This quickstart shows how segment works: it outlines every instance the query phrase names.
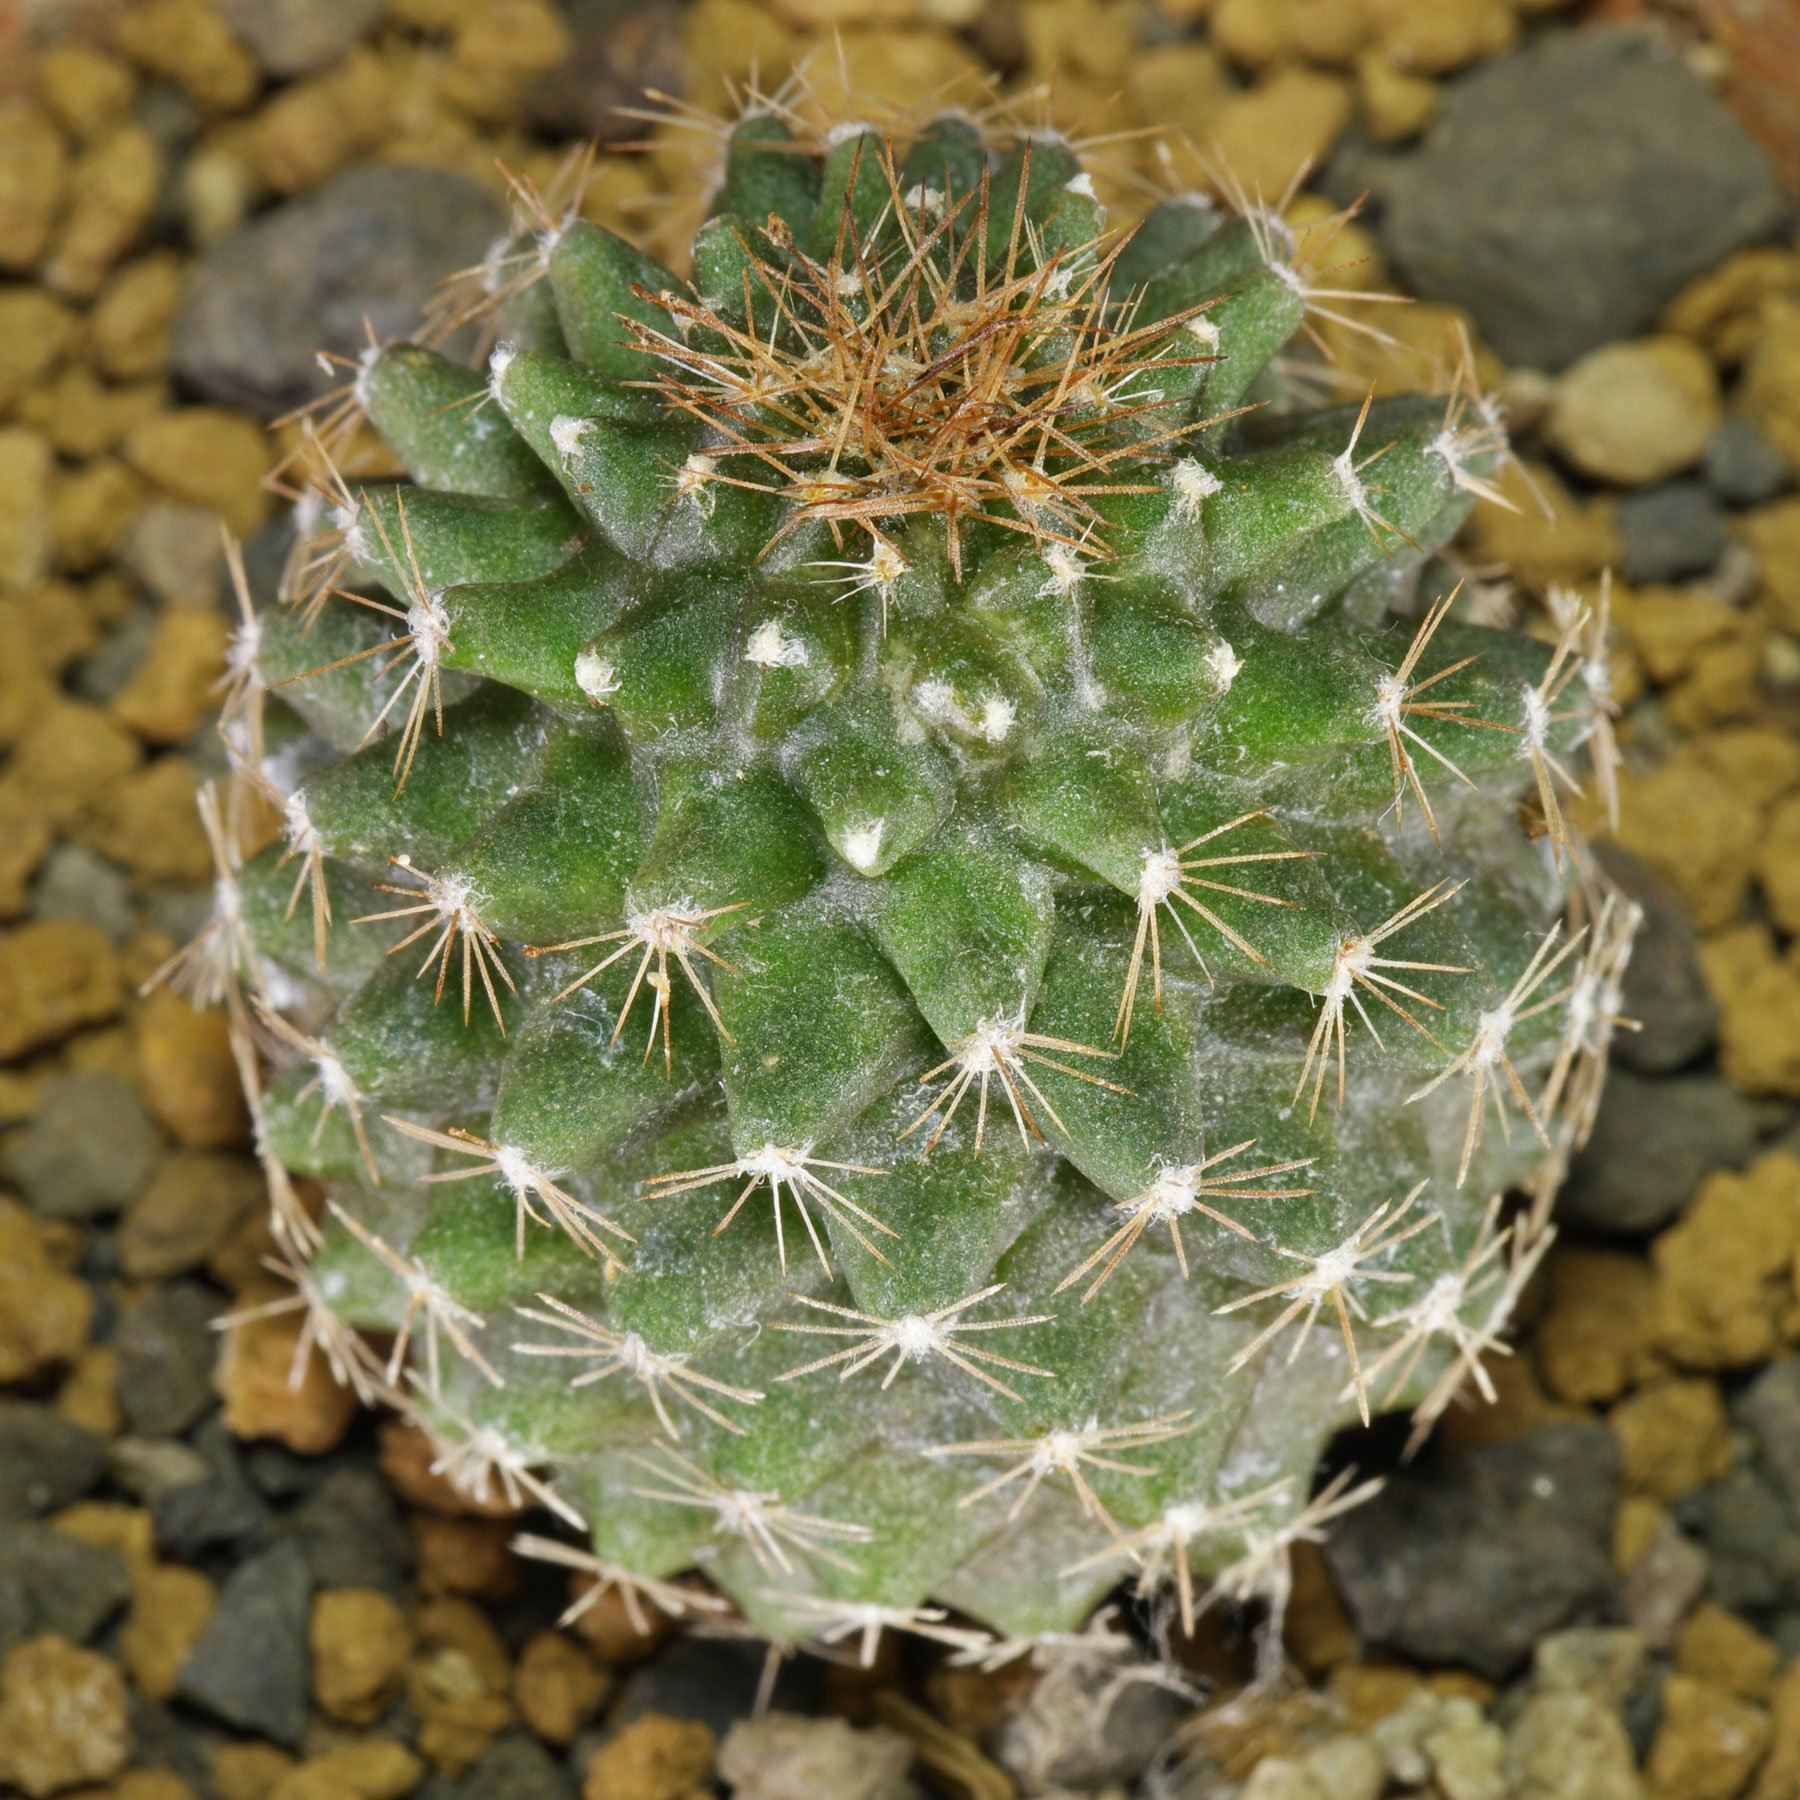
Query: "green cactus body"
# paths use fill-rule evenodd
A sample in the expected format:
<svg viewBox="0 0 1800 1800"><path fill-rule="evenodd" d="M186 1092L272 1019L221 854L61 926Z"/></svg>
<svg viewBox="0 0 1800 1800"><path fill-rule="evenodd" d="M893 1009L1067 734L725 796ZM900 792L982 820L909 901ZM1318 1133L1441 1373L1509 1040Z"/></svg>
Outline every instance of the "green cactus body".
<svg viewBox="0 0 1800 1800"><path fill-rule="evenodd" d="M1304 410L1273 359L1304 319L1308 289L1280 224L1171 200L1118 248L1067 144L1046 134L991 148L956 118L899 145L851 130L802 155L766 117L740 124L688 283L586 222L529 241L542 279L509 297L486 379L410 344L368 358L356 394L413 479L336 494L335 526L302 559L370 604L299 605L256 618L227 726L286 815L288 838L225 870L232 924L210 954L262 1007L258 1116L295 1279L340 1370L419 1416L458 1481L547 1500L590 1541L537 1548L624 1586L633 1604L721 1605L669 1579L698 1566L758 1630L783 1643L909 1627L964 1645L1076 1629L1120 1578L1280 1599L1285 1548L1355 1496L1308 1492L1325 1439L1371 1404L1440 1410L1503 1324L1542 1236L1500 1227L1490 1197L1529 1181L1545 1195L1590 1110L1631 923L1595 890L1555 806L1571 755L1606 726L1594 620L1552 647L1459 623L1439 552L1505 449L1474 395ZM314 1226L290 1178L323 1182L331 1205Z"/></svg>

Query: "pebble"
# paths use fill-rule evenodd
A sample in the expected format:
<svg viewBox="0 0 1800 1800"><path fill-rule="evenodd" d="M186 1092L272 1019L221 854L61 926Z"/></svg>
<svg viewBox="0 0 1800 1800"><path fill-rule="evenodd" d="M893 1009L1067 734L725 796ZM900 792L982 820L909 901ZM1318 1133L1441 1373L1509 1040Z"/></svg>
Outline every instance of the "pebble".
<svg viewBox="0 0 1800 1800"><path fill-rule="evenodd" d="M1747 416L1789 465L1800 464L1800 352L1795 349L1795 333L1800 330L1800 295L1790 294L1775 299L1760 313L1754 342L1744 363L1740 399Z"/></svg>
<svg viewBox="0 0 1800 1800"><path fill-rule="evenodd" d="M197 1569L168 1562L141 1572L134 1578L132 1606L118 1640L119 1657L137 1690L151 1701L166 1702L178 1696L182 1666L206 1632L217 1610L218 1594L211 1581Z"/></svg>
<svg viewBox="0 0 1800 1800"><path fill-rule="evenodd" d="M102 567L114 554L146 498L145 484L120 461L106 456L64 473L57 479L52 498L52 521L56 566L63 574L85 574Z"/></svg>
<svg viewBox="0 0 1800 1800"><path fill-rule="evenodd" d="M124 1558L114 1549L88 1542L44 1524L9 1521L0 1542L0 1656L39 1633L52 1632L78 1643L90 1640L123 1605L130 1594L130 1574Z"/></svg>
<svg viewBox="0 0 1800 1800"><path fill-rule="evenodd" d="M125 1684L115 1664L52 1633L13 1649L0 1670L0 1783L11 1783L32 1800L38 1800L79 1784L108 1781L124 1768L132 1747Z"/></svg>
<svg viewBox="0 0 1800 1800"><path fill-rule="evenodd" d="M385 0L219 0L219 9L232 31L254 54L265 75L287 79L328 66L366 34L385 9Z"/></svg>
<svg viewBox="0 0 1800 1800"><path fill-rule="evenodd" d="M1659 1343L1677 1360L1692 1369L1712 1370L1749 1367L1767 1360L1775 1351L1794 1301L1792 1263L1800 1245L1800 1160L1779 1149L1766 1154L1744 1172L1719 1171L1708 1178L1688 1211L1651 1247L1664 1297Z"/></svg>
<svg viewBox="0 0 1800 1800"><path fill-rule="evenodd" d="M197 1150L238 1145L247 1141L248 1120L231 1050L228 1022L220 1011L197 1009L180 995L161 987L147 997L135 1016L138 1082L153 1113L179 1143Z"/></svg>
<svg viewBox="0 0 1800 1800"><path fill-rule="evenodd" d="M1508 1800L1643 1800L1644 1792L1626 1730L1618 1714L1587 1694L1552 1692L1530 1697L1510 1729L1506 1749L1505 1770Z"/></svg>
<svg viewBox="0 0 1800 1800"><path fill-rule="evenodd" d="M1745 1094L1800 1096L1800 969L1780 957L1768 925L1750 921L1708 939L1703 952L1704 965L1720 1006L1720 1064L1730 1082Z"/></svg>
<svg viewBox="0 0 1800 1800"><path fill-rule="evenodd" d="M269 1535L272 1514L245 1474L236 1441L217 1416L204 1421L191 1435L191 1444L179 1448L191 1451L192 1460L185 1468L160 1475L149 1499L159 1547L168 1556L192 1560L220 1551L240 1556L261 1545Z"/></svg>
<svg viewBox="0 0 1800 1800"><path fill-rule="evenodd" d="M1761 827L1759 810L1687 742L1657 766L1641 774L1628 768L1621 775L1622 814L1619 840L1632 855L1664 880L1687 907L1693 924L1706 933L1735 922L1748 888Z"/></svg>
<svg viewBox="0 0 1800 1800"><path fill-rule="evenodd" d="M66 131L78 138L88 138L129 112L136 92L137 80L129 66L105 51L76 37L46 46L37 58L36 75L38 94Z"/></svg>
<svg viewBox="0 0 1800 1800"><path fill-rule="evenodd" d="M829 1793L836 1800L905 1800L914 1791L909 1776L914 1754L911 1742L898 1732L879 1726L859 1731L844 1720L773 1712L761 1718L741 1719L731 1726L718 1750L718 1772L739 1800L810 1800Z"/></svg>
<svg viewBox="0 0 1800 1800"><path fill-rule="evenodd" d="M109 272L135 247L152 219L161 186L164 163L162 149L142 124L120 123L82 148L70 169L65 209L43 271L45 282L56 291L81 301L97 294Z"/></svg>
<svg viewBox="0 0 1800 1800"><path fill-rule="evenodd" d="M1724 514L1712 488L1697 480L1678 480L1624 494L1618 497L1614 513L1621 540L1620 574L1631 583L1664 583L1685 580L1717 567L1729 543Z"/></svg>
<svg viewBox="0 0 1800 1800"><path fill-rule="evenodd" d="M80 1071L60 1077L47 1086L31 1119L7 1148L6 1175L42 1215L55 1218L88 1219L119 1210L143 1190L155 1165L159 1137L134 1089L113 1075Z"/></svg>
<svg viewBox="0 0 1800 1800"><path fill-rule="evenodd" d="M178 84L197 106L210 113L240 110L254 99L260 85L255 61L233 34L221 12L208 0L139 0L113 24L113 46L148 73Z"/></svg>
<svg viewBox="0 0 1800 1800"><path fill-rule="evenodd" d="M54 465L52 447L42 432L24 427L0 427L0 593L33 586L49 576L52 561L51 484Z"/></svg>
<svg viewBox="0 0 1800 1800"><path fill-rule="evenodd" d="M610 1714L610 1722L617 1727L650 1715L705 1723L717 1738L727 1733L734 1721L752 1712L763 1674L764 1658L760 1646L707 1639L684 1633L674 1636L665 1649L628 1678ZM603 1663L606 1659L605 1649L598 1649Z"/></svg>
<svg viewBox="0 0 1800 1800"><path fill-rule="evenodd" d="M177 1282L150 1292L122 1314L115 1340L118 1354L117 1389L120 1404L132 1429L145 1435L171 1437L185 1433L213 1404L212 1380L217 1344L213 1321L221 1309L217 1294L193 1282Z"/></svg>
<svg viewBox="0 0 1800 1800"><path fill-rule="evenodd" d="M319 1586L373 1588L395 1596L405 1595L413 1565L411 1542L393 1496L374 1471L351 1463L332 1466L314 1491L290 1514L288 1524L305 1548Z"/></svg>
<svg viewBox="0 0 1800 1800"><path fill-rule="evenodd" d="M424 1764L408 1746L388 1738L371 1738L324 1751L281 1775L270 1789L266 1800L398 1800L416 1788L424 1772Z"/></svg>
<svg viewBox="0 0 1800 1800"><path fill-rule="evenodd" d="M1643 1683L1648 1665L1649 1645L1641 1633L1619 1626L1590 1626L1554 1633L1539 1642L1533 1652L1532 1685L1537 1692L1580 1693L1596 1700L1610 1711L1620 1712Z"/></svg>
<svg viewBox="0 0 1800 1800"><path fill-rule="evenodd" d="M59 299L42 288L17 286L0 289L0 416L10 409L28 390L52 376L75 339L77 315Z"/></svg>
<svg viewBox="0 0 1800 1800"><path fill-rule="evenodd" d="M192 406L155 415L135 427L125 442L126 456L136 470L174 500L215 511L240 538L253 535L267 517L270 499L261 485L269 454L269 441L256 421L239 412L208 406Z"/></svg>
<svg viewBox="0 0 1800 1800"><path fill-rule="evenodd" d="M67 175L67 153L53 121L41 108L22 96L0 97L0 269L17 275L31 270L45 251L61 206Z"/></svg>
<svg viewBox="0 0 1800 1800"><path fill-rule="evenodd" d="M1349 124L1353 108L1353 89L1345 77L1291 62L1276 69L1248 89L1229 98L1215 121L1212 146L1220 164L1243 181L1248 192L1269 194L1284 192L1298 170L1321 162Z"/></svg>
<svg viewBox="0 0 1800 1800"><path fill-rule="evenodd" d="M1617 1560L1626 1571L1621 1610L1626 1623L1651 1646L1662 1650L1672 1642L1675 1631L1706 1589L1713 1574L1713 1562L1706 1548L1684 1533L1657 1502L1628 1495L1620 1512L1620 1540L1636 1509L1647 1509L1654 1519L1643 1544L1628 1552L1623 1544L1616 1545Z"/></svg>
<svg viewBox="0 0 1800 1800"><path fill-rule="evenodd" d="M1659 1381L1638 1389L1612 1408L1607 1420L1620 1442L1621 1478L1627 1492L1645 1495L1665 1502L1675 1500L1724 1475L1731 1463L1730 1427L1717 1382L1699 1377Z"/></svg>
<svg viewBox="0 0 1800 1800"><path fill-rule="evenodd" d="M303 1322L299 1314L281 1314L234 1325L222 1338L216 1372L217 1391L223 1402L222 1419L230 1431L243 1438L271 1437L303 1455L322 1455L340 1442L358 1407L353 1390L337 1385L323 1356L314 1351L304 1362L298 1384L289 1380ZM243 1297L252 1306L277 1295L258 1288Z"/></svg>
<svg viewBox="0 0 1800 1800"><path fill-rule="evenodd" d="M374 1725L399 1694L412 1650L412 1632L398 1604L385 1593L365 1588L335 1588L314 1594L310 1628L313 1699L325 1715L344 1724Z"/></svg>
<svg viewBox="0 0 1800 1800"><path fill-rule="evenodd" d="M1727 1609L1709 1601L1696 1608L1683 1625L1674 1643L1675 1668L1681 1673L1758 1703L1768 1698L1782 1658L1777 1645Z"/></svg>
<svg viewBox="0 0 1800 1800"><path fill-rule="evenodd" d="M185 742L210 719L217 702L216 688L223 671L230 626L221 614L191 607L161 612L143 658L112 702L114 714L149 745L166 746Z"/></svg>
<svg viewBox="0 0 1800 1800"><path fill-rule="evenodd" d="M1660 1300L1654 1271L1642 1256L1565 1241L1555 1247L1548 1263L1548 1300L1533 1335L1533 1350L1546 1387L1558 1399L1580 1406L1609 1402L1667 1366L1655 1347L1660 1320Z"/></svg>
<svg viewBox="0 0 1800 1800"><path fill-rule="evenodd" d="M711 1728L695 1720L677 1720L649 1713L630 1724L595 1751L588 1764L583 1787L584 1800L686 1800L713 1775L718 1742Z"/></svg>
<svg viewBox="0 0 1800 1800"><path fill-rule="evenodd" d="M574 1800L575 1786L567 1769L533 1738L515 1732L497 1740L458 1777L434 1775L418 1790L418 1800Z"/></svg>
<svg viewBox="0 0 1800 1800"><path fill-rule="evenodd" d="M274 1785L294 1764L293 1756L271 1744L254 1740L221 1741L212 1747L210 1777L217 1800L266 1800Z"/></svg>
<svg viewBox="0 0 1800 1800"><path fill-rule="evenodd" d="M1790 1800L1793 1795L1800 1794L1800 1658L1792 1659L1775 1682L1770 1701L1772 1730L1769 1751L1752 1792L1753 1800Z"/></svg>
<svg viewBox="0 0 1800 1800"><path fill-rule="evenodd" d="M266 1187L260 1170L246 1157L211 1151L178 1151L163 1162L147 1189L130 1208L114 1239L122 1271L133 1280L160 1280L197 1270L266 1204Z"/></svg>
<svg viewBox="0 0 1800 1800"><path fill-rule="evenodd" d="M497 1491L484 1501L466 1496L443 1475L431 1472L437 1453L425 1432L404 1417L385 1418L377 1428L380 1469L389 1486L410 1507L447 1517L473 1516L512 1519L520 1512Z"/></svg>
<svg viewBox="0 0 1800 1800"><path fill-rule="evenodd" d="M15 1202L0 1196L0 1385L24 1385L74 1361L88 1342L94 1311L94 1297L86 1282L57 1264L50 1241L55 1228Z"/></svg>
<svg viewBox="0 0 1800 1800"><path fill-rule="evenodd" d="M222 560L217 516L205 507L185 504L157 495L139 513L123 543L119 560L165 607L212 609L217 603Z"/></svg>
<svg viewBox="0 0 1800 1800"><path fill-rule="evenodd" d="M1758 856L1757 877L1772 918L1782 930L1791 934L1800 929L1800 794L1784 800L1769 817L1765 839Z"/></svg>
<svg viewBox="0 0 1800 1800"><path fill-rule="evenodd" d="M993 1740L996 1759L1030 1792L1045 1786L1087 1787L1111 1780L1131 1780L1142 1774L1173 1737L1188 1708L1164 1687L1152 1682L1118 1683L1116 1668L1096 1662L1070 1670L1067 1679L1036 1686L1022 1705L1011 1711Z"/></svg>
<svg viewBox="0 0 1800 1800"><path fill-rule="evenodd" d="M1800 1357L1784 1356L1763 1368L1733 1402L1733 1418L1748 1431L1765 1467L1778 1483L1796 1517L1800 1519Z"/></svg>
<svg viewBox="0 0 1800 1800"><path fill-rule="evenodd" d="M419 1515L412 1522L412 1534L420 1587L429 1594L459 1594L492 1601L509 1599L519 1588L519 1563L508 1547L515 1528L506 1521Z"/></svg>
<svg viewBox="0 0 1800 1800"><path fill-rule="evenodd" d="M1370 142L1386 148L1416 138L1436 115L1442 98L1440 85L1429 77L1398 65L1384 52L1372 49L1357 59L1356 70L1360 123Z"/></svg>
<svg viewBox="0 0 1800 1800"><path fill-rule="evenodd" d="M53 1045L80 1028L104 1022L117 1015L123 1000L122 972L111 943L93 927L73 920L29 921L0 936L0 1061L11 1061L27 1053Z"/></svg>
<svg viewBox="0 0 1800 1800"><path fill-rule="evenodd" d="M175 332L173 368L192 389L214 401L272 417L314 396L321 382L314 356L321 348L352 357L365 345L365 316L379 340L405 335L414 327L420 301L437 279L480 261L505 226L505 214L488 194L460 176L419 168L378 165L352 169L317 191L268 212L207 250L196 266Z"/></svg>
<svg viewBox="0 0 1800 1800"><path fill-rule="evenodd" d="M306 1728L309 1679L308 1635L312 1581L304 1553L296 1543L282 1542L237 1566L224 1582L212 1620L179 1672L180 1693L227 1723L295 1749Z"/></svg>
<svg viewBox="0 0 1800 1800"><path fill-rule="evenodd" d="M1606 1611L1613 1593L1610 1541L1618 1488L1619 1449L1611 1433L1596 1425L1547 1425L1514 1442L1483 1446L1443 1457L1429 1468L1392 1477L1384 1491L1341 1523L1325 1552L1350 1611L1366 1640L1425 1662L1458 1664L1497 1681L1513 1671L1543 1634Z"/></svg>
<svg viewBox="0 0 1800 1800"><path fill-rule="evenodd" d="M1759 597L1765 602L1773 622L1791 635L1800 632L1800 547L1800 497L1788 497L1743 515L1739 522L1745 538L1760 560L1762 583Z"/></svg>
<svg viewBox="0 0 1800 1800"><path fill-rule="evenodd" d="M1674 1517L1703 1543L1711 1569L1706 1590L1712 1599L1734 1611L1758 1616L1779 1607L1800 1605L1800 1533L1796 1533L1794 1519L1778 1487L1756 1468L1736 1467L1720 1481L1676 1504Z"/></svg>
<svg viewBox="0 0 1800 1800"><path fill-rule="evenodd" d="M1399 161L1384 180L1380 229L1385 254L1410 293L1467 307L1481 338L1509 363L1556 370L1601 346L1643 331L1689 279L1717 265L1729 251L1778 231L1787 205L1764 160L1703 81L1676 56L1630 30L1548 32L1454 83L1417 153ZM1656 218L1655 232L1622 232L1619 220ZM1541 279L1546 268L1560 271L1554 283Z"/></svg>
<svg viewBox="0 0 1800 1800"><path fill-rule="evenodd" d="M1719 1168L1740 1168L1751 1159L1757 1139L1756 1118L1745 1100L1717 1075L1649 1079L1622 1068L1610 1075L1592 1137L1573 1163L1568 1182L1558 1197L1558 1217L1567 1224L1602 1233L1647 1234L1662 1228L1693 1196L1707 1173Z"/></svg>
<svg viewBox="0 0 1800 1800"><path fill-rule="evenodd" d="M678 91L682 83L679 19L669 8L653 4L620 5L617 0L570 0L563 8L570 41L563 55L534 82L525 98L526 113L531 123L553 138L608 143L636 135L635 123L622 115L621 108L639 106L646 90Z"/></svg>
<svg viewBox="0 0 1800 1800"><path fill-rule="evenodd" d="M1631 488L1663 481L1698 462L1721 420L1717 374L1708 355L1690 340L1672 334L1603 346L1580 359L1558 379L1543 428L1549 441L1576 471L1600 481Z"/></svg>
<svg viewBox="0 0 1800 1800"><path fill-rule="evenodd" d="M515 1723L509 1695L511 1672L506 1649L486 1615L468 1600L440 1597L418 1607L413 1620L419 1647L409 1671L407 1697L420 1725L415 1742L421 1752L437 1770L457 1775L479 1759L494 1739Z"/></svg>
<svg viewBox="0 0 1800 1800"><path fill-rule="evenodd" d="M20 1401L0 1401L0 1519L9 1520L41 1516L66 1507L91 1491L107 1470L107 1445L101 1437L65 1419L48 1406Z"/></svg>
<svg viewBox="0 0 1800 1800"><path fill-rule="evenodd" d="M524 1644L514 1674L514 1698L522 1719L542 1740L566 1747L600 1710L614 1687L614 1677L580 1641L558 1630L541 1630Z"/></svg>
<svg viewBox="0 0 1800 1800"><path fill-rule="evenodd" d="M1731 1800L1741 1792L1770 1743L1770 1722L1767 1712L1719 1688L1677 1672L1663 1684L1661 1718L1644 1770L1654 1791L1670 1800Z"/></svg>
<svg viewBox="0 0 1800 1800"><path fill-rule="evenodd" d="M1703 472L1714 493L1729 507L1752 507L1761 505L1781 495L1793 476L1789 461L1742 414L1728 412L1708 446L1703 460Z"/></svg>

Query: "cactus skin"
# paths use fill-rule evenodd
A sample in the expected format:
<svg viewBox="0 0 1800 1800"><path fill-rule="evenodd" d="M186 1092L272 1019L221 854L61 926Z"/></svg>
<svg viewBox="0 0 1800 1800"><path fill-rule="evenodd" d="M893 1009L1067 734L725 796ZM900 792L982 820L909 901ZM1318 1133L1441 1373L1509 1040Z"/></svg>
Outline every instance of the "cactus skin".
<svg viewBox="0 0 1800 1800"><path fill-rule="evenodd" d="M1590 1110L1631 926L1596 890L1555 804L1568 757L1607 726L1593 618L1553 649L1445 618L1442 549L1505 451L1474 395L1308 411L1271 363L1306 315L1305 262L1277 220L1170 200L1117 249L1070 149L1050 134L991 148L953 118L896 147L852 129L799 156L772 119L739 124L690 285L586 222L523 242L539 279L507 293L486 378L412 344L366 358L354 391L412 483L341 490L291 605L249 619L226 732L288 834L221 872L231 925L206 953L258 1006L248 1067L291 1278L345 1378L416 1413L457 1480L551 1500L593 1547L537 1548L621 1584L632 1606L720 1604L668 1579L695 1567L776 1642L914 1628L964 1647L1076 1630L1121 1577L1281 1602L1287 1547L1357 1495L1307 1496L1324 1441L1371 1400L1436 1415L1493 1342L1546 1234L1497 1228L1489 1196L1532 1182L1543 1206ZM322 1182L331 1206L313 1226L292 1179ZM315 947L307 885L330 924ZM1552 830L1520 823L1533 792Z"/></svg>

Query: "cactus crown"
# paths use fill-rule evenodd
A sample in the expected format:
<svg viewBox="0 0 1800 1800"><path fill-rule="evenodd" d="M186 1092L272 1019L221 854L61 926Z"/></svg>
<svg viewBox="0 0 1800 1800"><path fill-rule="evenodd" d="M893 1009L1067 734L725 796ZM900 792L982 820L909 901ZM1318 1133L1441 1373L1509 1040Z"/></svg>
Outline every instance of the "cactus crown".
<svg viewBox="0 0 1800 1800"><path fill-rule="evenodd" d="M1180 196L1116 239L1070 146L1048 133L994 146L955 116L898 141L856 126L805 147L773 113L739 122L685 282L598 225L561 220L498 251L498 343L483 373L405 343L369 353L349 389L411 480L332 489L289 564L289 605L247 616L226 728L274 839L245 859L251 811L217 817L222 907L184 971L201 989L250 995L243 1050L296 1303L340 1376L410 1407L468 1488L542 1501L592 1542L525 1544L624 1592L629 1607L738 1607L771 1638L860 1642L902 1627L977 1654L990 1627L1007 1643L1077 1628L1122 1574L1174 1590L1190 1623L1201 1574L1234 1599L1282 1597L1287 1551L1363 1491L1308 1488L1325 1436L1375 1403L1439 1412L1492 1347L1543 1238L1489 1198L1530 1177L1544 1197L1590 1113L1632 922L1597 891L1559 810L1575 749L1605 742L1604 620L1582 608L1556 647L1459 623L1440 551L1505 452L1497 417L1462 376L1442 398L1310 410L1281 354L1319 300L1304 253L1277 216ZM291 1177L327 1184L316 1219Z"/></svg>

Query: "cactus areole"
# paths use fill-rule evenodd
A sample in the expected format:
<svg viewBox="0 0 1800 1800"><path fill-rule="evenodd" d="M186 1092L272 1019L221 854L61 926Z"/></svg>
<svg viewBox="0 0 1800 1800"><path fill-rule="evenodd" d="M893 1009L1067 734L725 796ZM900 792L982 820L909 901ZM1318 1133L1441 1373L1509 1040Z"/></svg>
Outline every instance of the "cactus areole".
<svg viewBox="0 0 1800 1800"><path fill-rule="evenodd" d="M971 1657L1076 1632L1123 1579L1190 1621L1209 1596L1282 1604L1289 1552L1365 1490L1314 1478L1328 1436L1376 1408L1411 1407L1426 1425L1484 1372L1542 1244L1549 1195L1592 1116L1635 917L1595 872L1562 816L1581 768L1612 769L1603 602L1570 601L1559 642L1477 627L1442 550L1507 453L1499 417L1463 370L1440 394L1318 407L1298 336L1325 302L1314 252L1271 211L1176 196L1113 236L1071 146L1050 132L991 139L957 116L897 136L853 126L807 141L772 112L737 122L687 280L576 216L525 225L488 271L481 368L407 342L370 350L315 434L311 467L366 416L409 479L359 483L318 475L276 605L244 604L224 721L235 774L206 807L220 861L217 916L172 970L197 996L229 1003L273 1195L281 1289L253 1297L366 1396L406 1409L467 1493L550 1509L521 1547L587 1575L575 1603L734 1615L772 1642L870 1648L883 1629L917 1631Z"/></svg>

